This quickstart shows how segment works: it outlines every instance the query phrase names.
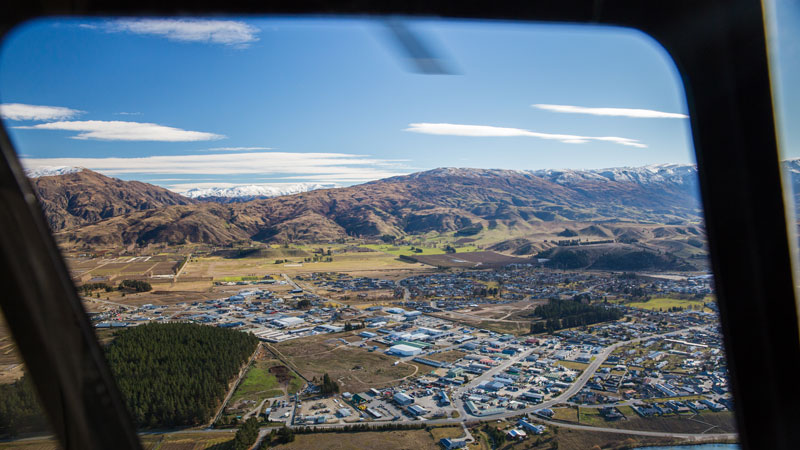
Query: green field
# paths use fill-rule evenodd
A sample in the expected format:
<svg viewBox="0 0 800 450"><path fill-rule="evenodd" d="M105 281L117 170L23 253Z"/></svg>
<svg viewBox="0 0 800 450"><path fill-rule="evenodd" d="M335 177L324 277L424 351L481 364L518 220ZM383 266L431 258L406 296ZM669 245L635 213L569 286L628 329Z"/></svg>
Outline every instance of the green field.
<svg viewBox="0 0 800 450"><path fill-rule="evenodd" d="M228 282L251 281L256 281L262 279L262 277L256 276L226 276L228 277L223 277L216 281Z"/></svg>
<svg viewBox="0 0 800 450"><path fill-rule="evenodd" d="M229 402L230 405L234 405L241 400L254 400L258 403L265 398L279 397L284 394L280 388L277 377L269 372L269 368L279 364L279 362L274 360L258 361L249 368L245 377L235 391Z"/></svg>
<svg viewBox="0 0 800 450"><path fill-rule="evenodd" d="M666 311L670 308L677 307L683 308L685 310L696 309L698 310L703 309L704 301L696 300L685 300L669 298L654 298L646 302L635 302L626 304L626 306L650 310L661 310Z"/></svg>
<svg viewBox="0 0 800 450"><path fill-rule="evenodd" d="M444 246L438 247L431 247L407 245L399 246L388 244L367 244L360 246L367 248L397 256L413 256L434 255L445 254ZM455 246L454 247L457 253L474 252L480 250L476 247L471 245L461 247ZM412 248L419 250L422 252L412 250Z"/></svg>
<svg viewBox="0 0 800 450"><path fill-rule="evenodd" d="M293 377L290 381L287 390L288 394L294 394L300 391L305 386L305 381L298 375L294 372L291 373Z"/></svg>
<svg viewBox="0 0 800 450"><path fill-rule="evenodd" d="M220 257L201 257L195 258L187 264L182 273L182 277L186 278L199 277L209 277L216 281L239 281L251 279L257 280L262 278L266 275L278 276L283 273L291 275L301 273L324 272L360 272L402 269L406 270L426 268L422 265L401 261L394 255L377 251L375 252L354 252L333 254L333 262L306 262L301 258L292 258L286 263L275 264L275 260L262 258L246 258L228 259Z"/></svg>
<svg viewBox="0 0 800 450"><path fill-rule="evenodd" d="M600 426L605 425L607 421L600 415L599 409L595 408L578 408L578 423L585 424L595 426Z"/></svg>

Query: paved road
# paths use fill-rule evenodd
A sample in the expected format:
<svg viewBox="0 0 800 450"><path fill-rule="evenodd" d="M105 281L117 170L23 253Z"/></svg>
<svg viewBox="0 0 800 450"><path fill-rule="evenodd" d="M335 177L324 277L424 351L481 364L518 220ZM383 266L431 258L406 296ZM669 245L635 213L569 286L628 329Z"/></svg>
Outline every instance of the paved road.
<svg viewBox="0 0 800 450"><path fill-rule="evenodd" d="M469 422L481 420L495 420L524 415L538 409L551 407L559 403L564 403L572 396L581 390L607 358L614 350L622 346L637 343L644 340L673 335L692 330L697 330L707 328L701 326L655 335L650 335L627 341L622 341L605 348L589 365L578 378L573 385L556 397L533 407L511 411L489 416L477 417L467 415L463 408L463 402L455 394L453 400L461 415L459 418L446 418L429 420L417 419L398 422L387 421L369 422L356 422L376 425L393 423L406 424L419 424L434 425L457 424L465 426L465 422ZM630 435L676 438L694 442L729 439L735 439L739 436L735 433L700 433L696 434L635 430L601 427L552 421L537 417L536 420L557 427L603 433L612 433ZM493 368L476 378L466 385L456 390L456 392L466 392L470 386L474 386L518 361L531 352L524 352ZM198 429L191 428L171 431L157 431L143 432L138 434L172 434L206 432L235 432L235 429L220 430L211 428ZM335 424L316 425L312 428L329 429L342 428L352 424ZM259 434L259 441L269 432L277 427L262 427ZM235 388L228 393L225 404ZM40 439L40 437L30 439Z"/></svg>
<svg viewBox="0 0 800 450"><path fill-rule="evenodd" d="M734 439L738 438L738 433L696 434L665 432L637 430L621 429L615 428L599 427L551 421L538 418L538 421L554 426L571 429L604 433L611 433L655 437L680 438L697 442L711 440Z"/></svg>
<svg viewBox="0 0 800 450"><path fill-rule="evenodd" d="M596 355L594 360L586 368L572 385L556 397L529 408L515 410L489 416L473 417L483 420L507 418L529 413L542 408L549 408L560 403L566 403L569 398L578 393L594 375L612 352L622 346L633 344L649 339L661 337L670 336L692 330L697 330L707 328L707 326L700 326L658 334L653 334L626 341L621 341L607 347L601 352ZM483 381L503 371L531 352L527 350L499 365L488 370L460 388L456 389L453 400L463 420L467 420L467 415L460 397L462 392L468 391ZM459 419L449 419L453 421Z"/></svg>

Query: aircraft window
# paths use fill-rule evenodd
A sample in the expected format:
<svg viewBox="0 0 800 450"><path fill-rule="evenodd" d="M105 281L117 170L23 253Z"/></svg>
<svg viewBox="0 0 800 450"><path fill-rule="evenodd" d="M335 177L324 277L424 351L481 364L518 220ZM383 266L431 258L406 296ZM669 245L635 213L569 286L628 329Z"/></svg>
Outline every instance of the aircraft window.
<svg viewBox="0 0 800 450"><path fill-rule="evenodd" d="M367 447L379 431L385 448L431 448L438 445L494 446L520 440L519 448L640 448L695 442L698 449L739 448L716 304L684 91L672 60L653 40L639 32L611 27L536 25L510 22L286 17L282 18L47 19L26 23L8 36L0 52L0 112L107 356L144 446L309 448L315 445ZM14 422L8 398L0 396L0 425ZM6 438L31 431L0 429Z"/></svg>
<svg viewBox="0 0 800 450"><path fill-rule="evenodd" d="M790 233L794 236L795 254L797 253L797 206L800 199L800 134L791 124L800 113L800 91L796 82L800 68L798 61L800 51L794 43L800 34L798 27L800 19L800 7L794 2L774 0L766 3L771 77L772 79L776 122L786 195L786 202L788 220L795 225L789 227Z"/></svg>

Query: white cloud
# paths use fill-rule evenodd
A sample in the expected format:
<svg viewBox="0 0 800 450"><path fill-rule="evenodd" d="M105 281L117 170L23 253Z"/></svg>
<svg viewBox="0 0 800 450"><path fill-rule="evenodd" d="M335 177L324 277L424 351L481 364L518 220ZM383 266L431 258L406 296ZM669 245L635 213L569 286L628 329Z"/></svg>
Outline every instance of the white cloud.
<svg viewBox="0 0 800 450"><path fill-rule="evenodd" d="M185 42L203 42L244 47L258 40L257 34L260 30L255 27L240 21L224 20L176 19L138 19L136 20L118 20L109 23L105 29L109 32L128 32L136 34L159 36L171 40Z"/></svg>
<svg viewBox="0 0 800 450"><path fill-rule="evenodd" d="M69 119L85 112L65 107L37 105L32 105L16 103L7 103L5 104L0 104L0 114L3 119L19 121L22 120L33 120L40 121Z"/></svg>
<svg viewBox="0 0 800 450"><path fill-rule="evenodd" d="M549 140L556 140L565 143L579 144L594 141L604 141L633 147L644 148L648 146L635 139L610 136L597 137L544 133L536 132L523 129L489 126L440 123L412 123L404 130L424 134L478 137L532 137Z"/></svg>
<svg viewBox="0 0 800 450"><path fill-rule="evenodd" d="M183 176L203 175L219 177L224 182L241 183L239 176L255 176L289 180L301 179L310 182L363 182L408 173L408 171L396 166L396 160L384 160L360 155L337 153L312 153L260 152L251 153L202 154L136 157L123 158L119 157L101 158L27 158L22 160L24 167L32 169L50 166L70 166L87 168L107 175L140 174ZM197 182L193 179L185 179L185 184Z"/></svg>
<svg viewBox="0 0 800 450"><path fill-rule="evenodd" d="M134 116L142 115L142 113L140 112L115 112L114 115L136 115Z"/></svg>
<svg viewBox="0 0 800 450"><path fill-rule="evenodd" d="M29 126L19 126L14 128L23 129L60 130L75 131L80 132L72 138L86 140L145 141L179 142L192 141L203 141L221 139L226 136L212 133L192 131L150 123L119 121L102 121L92 120L90 121L63 121L46 123Z"/></svg>
<svg viewBox="0 0 800 450"><path fill-rule="evenodd" d="M271 147L214 147L216 148L210 148L201 151L256 151L275 150Z"/></svg>
<svg viewBox="0 0 800 450"><path fill-rule="evenodd" d="M675 118L684 119L689 117L685 114L665 112L653 110L645 109L615 108L595 107L586 107L566 105L538 104L534 104L532 107L544 110L562 113L585 114L601 116L627 117L634 118Z"/></svg>

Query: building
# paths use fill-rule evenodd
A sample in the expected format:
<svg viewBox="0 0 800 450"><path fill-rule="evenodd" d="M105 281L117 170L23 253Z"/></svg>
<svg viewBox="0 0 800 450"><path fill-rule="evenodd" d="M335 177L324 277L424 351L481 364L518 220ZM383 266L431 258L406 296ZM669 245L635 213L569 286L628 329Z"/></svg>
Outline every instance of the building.
<svg viewBox="0 0 800 450"><path fill-rule="evenodd" d="M423 416L429 413L430 412L418 405L412 405L408 408L408 412L414 415L415 416Z"/></svg>
<svg viewBox="0 0 800 450"><path fill-rule="evenodd" d="M393 399L398 405L402 406L409 405L414 403L414 399L406 394L404 393L398 393L394 394Z"/></svg>
<svg viewBox="0 0 800 450"><path fill-rule="evenodd" d="M351 411L349 409L345 408L341 408L337 410L337 414L340 418L344 418L349 416L351 415Z"/></svg>
<svg viewBox="0 0 800 450"><path fill-rule="evenodd" d="M462 440L458 440L447 438L441 438L440 443L444 449L448 450L462 448L466 448L467 444L466 440L460 439Z"/></svg>
<svg viewBox="0 0 800 450"><path fill-rule="evenodd" d="M298 317L284 317L286 318L276 319L272 321L273 325L282 328L288 328L300 325L300 324L304 323L304 320Z"/></svg>
<svg viewBox="0 0 800 450"><path fill-rule="evenodd" d="M544 395L540 393L530 392L523 392L520 397L525 400L528 401L537 403L541 403L544 399Z"/></svg>
<svg viewBox="0 0 800 450"><path fill-rule="evenodd" d="M543 425L535 425L523 419L518 419L517 425L528 431L538 435L544 432L545 428Z"/></svg>
<svg viewBox="0 0 800 450"><path fill-rule="evenodd" d="M522 440L526 438L527 436L526 432L520 429L514 429L508 431L507 436L510 440Z"/></svg>
<svg viewBox="0 0 800 450"><path fill-rule="evenodd" d="M423 349L404 344L399 344L391 347L385 352L388 354L403 356L415 356L421 353Z"/></svg>
<svg viewBox="0 0 800 450"><path fill-rule="evenodd" d="M333 333L340 332L344 330L344 327L331 325L327 324L323 324L316 327L315 326L315 330L329 333Z"/></svg>

